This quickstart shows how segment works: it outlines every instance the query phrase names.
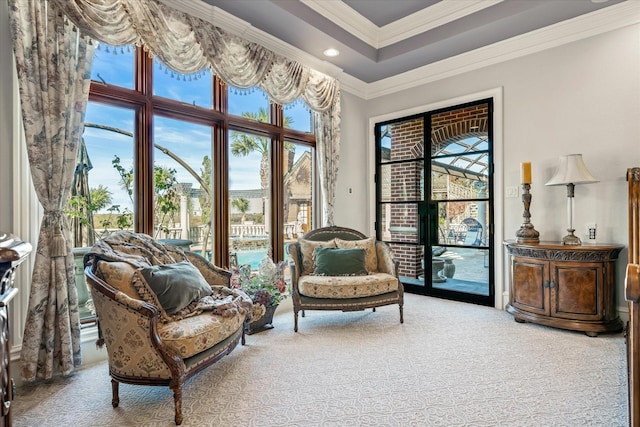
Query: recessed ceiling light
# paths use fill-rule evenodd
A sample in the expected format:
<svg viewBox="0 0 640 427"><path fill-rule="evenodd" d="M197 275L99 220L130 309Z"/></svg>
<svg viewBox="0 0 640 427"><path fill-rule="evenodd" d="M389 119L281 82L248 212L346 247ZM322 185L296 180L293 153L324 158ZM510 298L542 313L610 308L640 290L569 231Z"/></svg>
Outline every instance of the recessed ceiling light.
<svg viewBox="0 0 640 427"><path fill-rule="evenodd" d="M337 49L333 48L328 48L330 49L326 49L323 53L325 56L332 57L338 56L340 52Z"/></svg>

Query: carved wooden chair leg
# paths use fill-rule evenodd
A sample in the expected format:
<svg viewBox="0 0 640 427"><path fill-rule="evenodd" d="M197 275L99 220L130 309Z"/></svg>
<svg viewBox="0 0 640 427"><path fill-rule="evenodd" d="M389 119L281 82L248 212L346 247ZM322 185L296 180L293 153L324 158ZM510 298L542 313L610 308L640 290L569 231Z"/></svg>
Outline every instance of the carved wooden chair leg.
<svg viewBox="0 0 640 427"><path fill-rule="evenodd" d="M403 314L403 306L401 305L399 306L400 318L400 322L401 324L404 323Z"/></svg>
<svg viewBox="0 0 640 427"><path fill-rule="evenodd" d="M175 415L175 425L181 425L183 420L182 407L182 389L180 384L171 387L174 395Z"/></svg>
<svg viewBox="0 0 640 427"><path fill-rule="evenodd" d="M301 313L302 313L302 317L305 317L305 310L302 310Z"/></svg>
<svg viewBox="0 0 640 427"><path fill-rule="evenodd" d="M111 380L112 386L112 405L114 408L118 407L119 403L119 382L113 379Z"/></svg>
<svg viewBox="0 0 640 427"><path fill-rule="evenodd" d="M374 312L376 312L376 308L374 306L372 310Z"/></svg>
<svg viewBox="0 0 640 427"><path fill-rule="evenodd" d="M294 332L298 332L298 311L295 311L294 309Z"/></svg>

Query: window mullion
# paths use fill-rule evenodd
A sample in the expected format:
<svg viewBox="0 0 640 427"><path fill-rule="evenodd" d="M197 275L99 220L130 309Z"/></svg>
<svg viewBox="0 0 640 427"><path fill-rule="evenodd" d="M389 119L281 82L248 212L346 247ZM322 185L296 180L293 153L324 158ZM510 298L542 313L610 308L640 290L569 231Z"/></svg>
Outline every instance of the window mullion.
<svg viewBox="0 0 640 427"><path fill-rule="evenodd" d="M136 165L134 169L135 183L135 209L134 230L154 236L154 226L153 222L154 214L154 172L153 139L152 131L153 127L152 76L152 60L142 48L137 48L136 61L136 90L142 94L145 101L141 108L136 111L136 125L135 130L136 138L135 159Z"/></svg>
<svg viewBox="0 0 640 427"><path fill-rule="evenodd" d="M212 261L215 265L228 266L229 262L229 214L230 210L229 203L229 187L228 183L229 173L228 134L229 126L227 118L228 93L226 84L215 75L213 84L214 92L214 109L225 113L225 119L213 129L213 165L212 192L211 197L213 198L211 220L214 233L214 252Z"/></svg>

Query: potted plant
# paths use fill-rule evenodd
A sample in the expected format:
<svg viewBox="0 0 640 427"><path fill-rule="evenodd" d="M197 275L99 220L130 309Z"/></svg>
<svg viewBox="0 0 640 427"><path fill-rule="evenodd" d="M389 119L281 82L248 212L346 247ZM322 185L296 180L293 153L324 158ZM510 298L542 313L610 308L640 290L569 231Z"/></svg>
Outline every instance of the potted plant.
<svg viewBox="0 0 640 427"><path fill-rule="evenodd" d="M252 300L254 304L252 319L247 328L246 332L250 334L273 328L272 322L274 313L278 305L286 296L287 287L283 277L283 272L286 264L284 261L277 264L274 263L269 252L260 262L257 272L251 272L251 265L242 265L232 268L232 272L231 283L232 287L243 290Z"/></svg>

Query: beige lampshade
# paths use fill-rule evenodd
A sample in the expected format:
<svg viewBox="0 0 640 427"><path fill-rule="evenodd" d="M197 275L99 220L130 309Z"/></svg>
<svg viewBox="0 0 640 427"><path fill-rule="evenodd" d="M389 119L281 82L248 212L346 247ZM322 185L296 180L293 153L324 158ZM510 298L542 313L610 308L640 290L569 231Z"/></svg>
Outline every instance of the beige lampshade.
<svg viewBox="0 0 640 427"><path fill-rule="evenodd" d="M582 154L572 154L560 156L560 164L556 173L545 185L551 186L556 185L579 184L584 184L598 182L598 181L588 170L582 158Z"/></svg>

